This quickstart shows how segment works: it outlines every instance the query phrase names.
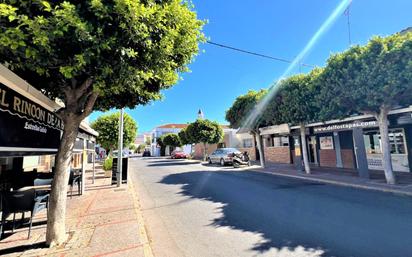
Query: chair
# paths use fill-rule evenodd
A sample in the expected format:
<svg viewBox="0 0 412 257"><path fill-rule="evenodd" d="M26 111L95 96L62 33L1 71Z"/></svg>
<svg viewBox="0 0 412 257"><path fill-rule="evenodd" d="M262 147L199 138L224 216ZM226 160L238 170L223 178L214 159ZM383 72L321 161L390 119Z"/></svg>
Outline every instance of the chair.
<svg viewBox="0 0 412 257"><path fill-rule="evenodd" d="M81 170L77 169L70 169L69 183L70 187L70 198L72 198L73 192L73 187L76 183L78 186L78 193L80 196L81 190L81 185L82 179ZM75 174L76 173L78 174Z"/></svg>
<svg viewBox="0 0 412 257"><path fill-rule="evenodd" d="M14 232L15 224L15 219L16 213L22 213L22 220L24 220L24 212L31 212L29 224L28 238L30 238L31 231L33 218L37 213L44 209L48 207L47 201L48 201L49 194L44 195L40 196L36 196L36 193L34 189L28 189L26 190L19 190L8 192L4 195L4 204L2 214L2 218L0 228L0 235L4 234L3 233L3 227L6 221L7 217L11 214L13 214L13 219L12 232Z"/></svg>
<svg viewBox="0 0 412 257"><path fill-rule="evenodd" d="M49 185L51 186L53 179L40 179L38 178L34 180L34 186L42 186ZM36 189L35 192L36 196L44 195L49 194L49 192L48 190Z"/></svg>

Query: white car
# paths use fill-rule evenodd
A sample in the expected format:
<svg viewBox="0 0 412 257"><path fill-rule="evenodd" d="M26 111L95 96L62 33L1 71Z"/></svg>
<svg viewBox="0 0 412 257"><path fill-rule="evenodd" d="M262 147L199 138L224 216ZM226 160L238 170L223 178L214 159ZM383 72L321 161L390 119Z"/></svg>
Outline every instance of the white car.
<svg viewBox="0 0 412 257"><path fill-rule="evenodd" d="M209 164L216 163L218 163L223 166L227 164L232 163L234 153L241 153L238 149L234 148L218 148L220 149L216 149L213 153L209 155L208 160Z"/></svg>

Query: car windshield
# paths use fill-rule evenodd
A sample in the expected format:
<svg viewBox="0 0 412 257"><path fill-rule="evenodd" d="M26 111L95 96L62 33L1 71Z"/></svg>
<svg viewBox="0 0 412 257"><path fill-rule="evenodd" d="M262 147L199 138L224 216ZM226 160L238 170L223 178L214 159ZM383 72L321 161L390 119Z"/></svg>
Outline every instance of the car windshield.
<svg viewBox="0 0 412 257"><path fill-rule="evenodd" d="M227 148L225 149L222 150L226 153L229 153L240 152L238 149L234 148Z"/></svg>

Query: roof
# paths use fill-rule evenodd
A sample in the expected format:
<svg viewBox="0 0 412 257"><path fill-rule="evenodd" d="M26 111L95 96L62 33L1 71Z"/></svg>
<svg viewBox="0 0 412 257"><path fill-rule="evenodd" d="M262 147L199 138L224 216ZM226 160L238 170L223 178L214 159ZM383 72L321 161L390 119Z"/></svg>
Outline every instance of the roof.
<svg viewBox="0 0 412 257"><path fill-rule="evenodd" d="M11 71L6 67L0 63L0 82L4 84L8 87L13 89L13 90L26 97L50 111L54 112L64 106L63 105L54 101L53 101L32 86L24 80Z"/></svg>
<svg viewBox="0 0 412 257"><path fill-rule="evenodd" d="M185 128L189 125L187 124L164 124L166 125L162 125L155 128Z"/></svg>
<svg viewBox="0 0 412 257"><path fill-rule="evenodd" d="M312 127L319 126L327 124L340 123L349 121L353 121L370 118L374 118L374 116L372 115L356 115L358 116L347 117L349 118L330 120L330 121L311 123L304 126L307 127ZM408 107L396 109L389 111L389 115L405 113L412 112L412 105ZM301 128L298 126L292 126L291 129L296 129Z"/></svg>
<svg viewBox="0 0 412 257"><path fill-rule="evenodd" d="M99 134L98 132L91 128L89 124L85 121L83 120L80 124L79 128L83 130L89 134L97 137Z"/></svg>

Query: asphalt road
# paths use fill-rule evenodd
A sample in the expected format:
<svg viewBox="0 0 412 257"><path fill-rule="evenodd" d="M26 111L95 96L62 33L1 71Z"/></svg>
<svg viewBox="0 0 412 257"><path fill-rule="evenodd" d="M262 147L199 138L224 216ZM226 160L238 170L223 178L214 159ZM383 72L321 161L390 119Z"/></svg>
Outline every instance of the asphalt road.
<svg viewBox="0 0 412 257"><path fill-rule="evenodd" d="M129 169L136 189L140 197L143 214L154 251L156 256L185 256L189 257L206 256L336 256L408 257L412 255L412 198L404 196L316 183L246 171L236 170L231 167L208 166L182 160L173 160L158 158L137 158L130 160Z"/></svg>

